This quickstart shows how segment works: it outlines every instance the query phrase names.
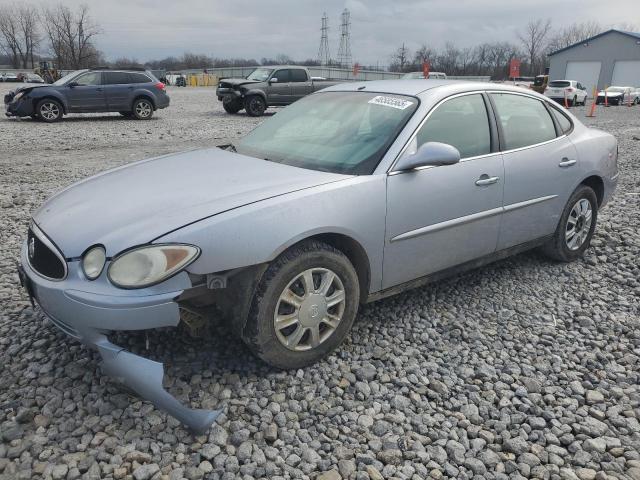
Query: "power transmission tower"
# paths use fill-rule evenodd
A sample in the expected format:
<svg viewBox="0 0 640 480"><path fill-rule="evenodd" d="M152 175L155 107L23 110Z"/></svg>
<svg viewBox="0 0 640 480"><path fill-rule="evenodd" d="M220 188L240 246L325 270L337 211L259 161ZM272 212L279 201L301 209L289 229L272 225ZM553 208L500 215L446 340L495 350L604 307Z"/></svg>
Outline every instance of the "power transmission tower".
<svg viewBox="0 0 640 480"><path fill-rule="evenodd" d="M330 64L330 55L328 41L328 18L326 12L322 16L321 38L320 45L318 53L318 61L321 66L326 66Z"/></svg>
<svg viewBox="0 0 640 480"><path fill-rule="evenodd" d="M340 43L338 55L338 62L342 68L351 68L352 64L352 58L350 42L350 14L349 10L345 8L341 15L342 22L341 25L341 30Z"/></svg>

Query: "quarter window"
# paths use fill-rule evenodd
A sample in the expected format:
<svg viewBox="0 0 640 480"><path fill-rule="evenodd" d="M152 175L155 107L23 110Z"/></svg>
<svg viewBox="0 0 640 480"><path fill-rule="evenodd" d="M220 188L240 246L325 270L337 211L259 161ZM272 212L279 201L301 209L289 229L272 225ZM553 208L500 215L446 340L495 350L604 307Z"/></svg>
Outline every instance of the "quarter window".
<svg viewBox="0 0 640 480"><path fill-rule="evenodd" d="M432 113L427 121L418 132L413 148L417 149L423 144L429 142L440 142L454 146L459 150L462 158L467 158L487 154L491 152L491 140L488 116L484 100L480 94L472 94L458 97L448 100L442 104Z"/></svg>
<svg viewBox="0 0 640 480"><path fill-rule="evenodd" d="M91 72L82 75L78 77L75 81L78 85L89 86L101 85L101 72Z"/></svg>
<svg viewBox="0 0 640 480"><path fill-rule="evenodd" d="M544 142L555 138L556 134L553 121L549 113L541 101L527 96L511 94L496 93L491 94L496 107L496 112L504 134L503 145L503 150L510 150Z"/></svg>
<svg viewBox="0 0 640 480"><path fill-rule="evenodd" d="M564 134L568 133L572 128L572 123L568 117L555 108L551 106L551 110L557 121L560 126L560 131Z"/></svg>

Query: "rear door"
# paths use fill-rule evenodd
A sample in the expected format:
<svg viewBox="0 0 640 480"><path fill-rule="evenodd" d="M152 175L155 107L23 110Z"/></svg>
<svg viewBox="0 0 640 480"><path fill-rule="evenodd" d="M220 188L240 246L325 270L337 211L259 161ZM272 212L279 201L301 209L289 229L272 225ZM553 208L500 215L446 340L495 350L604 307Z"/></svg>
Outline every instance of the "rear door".
<svg viewBox="0 0 640 480"><path fill-rule="evenodd" d="M103 73L103 81L106 95L107 103L109 111L127 111L131 110L131 105L129 101L129 95L133 88L133 87L130 83L129 73L125 72L112 71Z"/></svg>
<svg viewBox="0 0 640 480"><path fill-rule="evenodd" d="M306 70L302 69L291 69L290 71L291 89L292 101L295 101L311 93L312 93L312 83L308 75Z"/></svg>
<svg viewBox="0 0 640 480"><path fill-rule="evenodd" d="M577 168L577 151L567 136L572 127L571 121L552 105L525 94L509 93L490 93L499 126L504 162L504 209L498 243L498 250L522 244L554 233L565 204L576 182ZM561 115L555 122L552 115Z"/></svg>
<svg viewBox="0 0 640 480"><path fill-rule="evenodd" d="M69 111L74 112L100 112L107 111L106 97L102 83L102 72L88 72L77 77L67 89L65 93L68 101Z"/></svg>
<svg viewBox="0 0 640 480"><path fill-rule="evenodd" d="M271 105L286 105L292 102L291 98L290 69L278 69L272 74L270 84L268 90L268 103ZM277 82L272 81L277 78Z"/></svg>

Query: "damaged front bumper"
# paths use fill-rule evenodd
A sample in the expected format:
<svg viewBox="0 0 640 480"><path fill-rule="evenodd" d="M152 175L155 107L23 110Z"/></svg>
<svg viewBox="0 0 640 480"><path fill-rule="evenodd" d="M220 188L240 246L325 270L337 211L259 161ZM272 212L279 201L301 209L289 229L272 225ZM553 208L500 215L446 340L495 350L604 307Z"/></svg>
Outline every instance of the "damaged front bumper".
<svg viewBox="0 0 640 480"><path fill-rule="evenodd" d="M102 358L102 365L105 372L160 409L165 411L197 433L204 433L217 418L221 411L188 408L165 390L162 385L164 369L162 364L128 352L108 340L107 332L117 330L137 330L177 326L180 320L179 307L175 299L191 286L187 273L183 272L170 279L167 286L170 291L151 294L138 294L134 291L122 291L120 295L115 295L111 292L99 291L89 292L79 289L88 282L83 278L78 261L69 261L67 278L60 281L47 279L34 270L28 262L26 242L22 248L20 264L18 268L21 283L26 289L32 302L36 301L47 316L58 328L68 335L97 350Z"/></svg>

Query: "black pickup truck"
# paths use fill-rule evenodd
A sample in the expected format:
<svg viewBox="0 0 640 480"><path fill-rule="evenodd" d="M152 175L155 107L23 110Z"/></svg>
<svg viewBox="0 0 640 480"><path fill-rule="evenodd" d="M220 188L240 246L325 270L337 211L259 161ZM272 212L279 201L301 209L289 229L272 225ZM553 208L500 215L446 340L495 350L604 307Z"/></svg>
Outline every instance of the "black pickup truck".
<svg viewBox="0 0 640 480"><path fill-rule="evenodd" d="M269 106L286 106L311 93L339 83L332 81L313 79L305 67L281 65L279 66L268 66L256 68L252 73L245 78L224 78L220 80L216 92L218 100L222 102L226 112L234 114L244 109L249 116L261 116Z"/></svg>

